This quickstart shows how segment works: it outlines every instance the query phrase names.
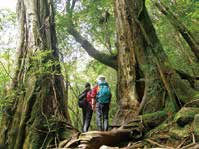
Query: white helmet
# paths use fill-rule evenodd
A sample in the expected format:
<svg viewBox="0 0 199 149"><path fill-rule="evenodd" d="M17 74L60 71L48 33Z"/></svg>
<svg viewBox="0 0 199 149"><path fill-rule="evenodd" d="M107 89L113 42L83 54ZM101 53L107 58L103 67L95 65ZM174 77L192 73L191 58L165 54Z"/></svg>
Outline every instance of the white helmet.
<svg viewBox="0 0 199 149"><path fill-rule="evenodd" d="M105 76L101 75L98 76L96 81L99 83L106 82L106 80Z"/></svg>

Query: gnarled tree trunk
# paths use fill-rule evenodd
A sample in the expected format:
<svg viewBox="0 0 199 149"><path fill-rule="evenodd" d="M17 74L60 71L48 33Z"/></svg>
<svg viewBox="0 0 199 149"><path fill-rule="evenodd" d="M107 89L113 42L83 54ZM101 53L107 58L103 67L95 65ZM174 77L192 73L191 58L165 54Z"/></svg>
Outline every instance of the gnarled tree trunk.
<svg viewBox="0 0 199 149"><path fill-rule="evenodd" d="M120 103L120 107L121 111L126 109L135 111L133 113L138 112L136 105L138 105L138 100L142 101L141 102L139 110L139 113L148 113L158 111L166 108L167 111L172 112L177 111L179 107L193 99L197 96L198 92L191 88L190 84L187 82L182 80L174 70L168 67L169 62L167 57L156 34L155 30L147 12L145 5L145 0L137 0L133 1L129 0L115 0L115 11L116 21L117 35L117 39L119 47L118 62L118 79L120 95L119 97ZM140 76L137 72L141 72L141 78L144 80L144 93L141 91L142 95L137 96L136 88L138 91L143 89L138 86L137 80ZM117 120L125 119L125 117L131 118L135 115L126 112L122 116L118 115Z"/></svg>
<svg viewBox="0 0 199 149"><path fill-rule="evenodd" d="M148 51L150 47L148 47L139 25L137 16L139 12L143 6L143 2L134 1L136 2L121 0L115 0L115 7L116 23L118 42L119 47L118 62L118 79L120 95L119 98L120 102L120 106L122 113L126 115L129 119L132 119L134 115L129 115L129 113L122 111L126 108L127 111L132 110L136 115L138 111L138 102L138 98L136 90L137 83L136 84L136 79L140 79L138 76L138 72L136 75L135 69L140 69L142 74L142 78L145 82L145 88L137 88L139 90L145 90L140 92L145 94L143 95L139 95L139 98L143 98L144 103L141 103L141 106L145 106L146 112L153 112L158 110L163 107L163 102L164 92L163 88L158 88L159 86L163 86L157 67L154 60L149 57L152 57L152 52ZM149 105L146 104L146 101L151 103ZM119 114L117 119L122 118ZM147 108L148 105L151 108ZM159 89L158 93L156 91ZM127 104L128 106L123 106Z"/></svg>
<svg viewBox="0 0 199 149"><path fill-rule="evenodd" d="M138 101L138 97L136 89L136 62L135 49L134 42L132 38L131 25L128 19L129 15L127 11L127 2L124 0L116 0L115 3L116 28L117 35L118 55L118 75L117 73L118 81L118 92L119 104L120 108L115 119L117 121L114 123L120 123L128 119L133 117L137 114L136 112L139 105ZM132 117L128 117L131 115Z"/></svg>
<svg viewBox="0 0 199 149"><path fill-rule="evenodd" d="M16 148L16 149L23 148L47 148L47 146L54 145L66 134L71 132L68 130L73 130L70 125L70 121L67 109L67 100L65 95L63 78L60 73L61 73L59 62L55 28L53 2L52 0L18 0L17 6L19 26L19 39L17 53L18 51L18 58L15 76L13 82L12 91L16 94L12 97L13 101L12 106L8 107L6 112L4 113L0 130L1 134L0 143L11 149Z"/></svg>

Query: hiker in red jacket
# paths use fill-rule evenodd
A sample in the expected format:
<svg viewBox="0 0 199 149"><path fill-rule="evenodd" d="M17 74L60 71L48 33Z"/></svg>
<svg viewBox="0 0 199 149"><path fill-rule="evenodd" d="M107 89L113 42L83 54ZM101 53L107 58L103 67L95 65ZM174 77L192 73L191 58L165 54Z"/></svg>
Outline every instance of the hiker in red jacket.
<svg viewBox="0 0 199 149"><path fill-rule="evenodd" d="M95 100L98 90L98 86L96 83L96 85L92 90L92 94L91 95L92 99L91 103L93 111L95 112L96 108L96 98Z"/></svg>

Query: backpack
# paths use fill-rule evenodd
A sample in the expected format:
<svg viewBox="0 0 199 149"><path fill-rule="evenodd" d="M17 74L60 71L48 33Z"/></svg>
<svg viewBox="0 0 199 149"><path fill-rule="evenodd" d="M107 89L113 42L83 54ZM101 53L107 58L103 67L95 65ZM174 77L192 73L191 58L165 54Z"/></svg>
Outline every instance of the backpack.
<svg viewBox="0 0 199 149"><path fill-rule="evenodd" d="M81 108L85 108L87 104L87 99L86 101L87 92L89 91L85 91L81 93L78 97L78 106Z"/></svg>
<svg viewBox="0 0 199 149"><path fill-rule="evenodd" d="M108 84L106 83L102 83L98 85L98 89L97 96L96 95L97 102L102 103L109 103L111 98L111 92Z"/></svg>

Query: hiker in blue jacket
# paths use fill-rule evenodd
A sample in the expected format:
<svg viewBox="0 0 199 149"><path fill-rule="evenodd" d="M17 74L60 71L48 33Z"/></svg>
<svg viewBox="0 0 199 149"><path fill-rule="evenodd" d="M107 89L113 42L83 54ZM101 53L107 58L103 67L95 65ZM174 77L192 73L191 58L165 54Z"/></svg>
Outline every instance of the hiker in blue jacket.
<svg viewBox="0 0 199 149"><path fill-rule="evenodd" d="M97 85L93 88L92 93L92 97L96 103L97 104L93 103L92 107L95 112L95 105L96 107L96 117L98 130L103 131L107 131L108 129L108 119L109 107L111 99L111 93L110 88L107 82L106 81L105 77L101 75L97 79Z"/></svg>

